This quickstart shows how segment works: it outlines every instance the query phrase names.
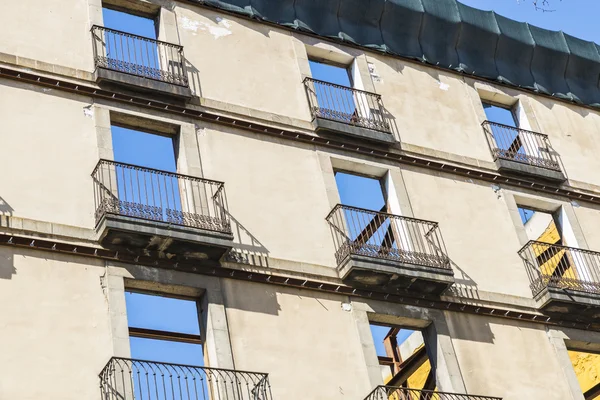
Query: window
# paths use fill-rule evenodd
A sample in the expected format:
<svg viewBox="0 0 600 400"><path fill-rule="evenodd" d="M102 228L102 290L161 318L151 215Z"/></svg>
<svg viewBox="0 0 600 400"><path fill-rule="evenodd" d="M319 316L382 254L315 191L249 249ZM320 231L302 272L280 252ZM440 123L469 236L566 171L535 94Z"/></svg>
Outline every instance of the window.
<svg viewBox="0 0 600 400"><path fill-rule="evenodd" d="M343 67L316 61L309 60L309 63L312 77L318 80L331 83L348 87L352 87L351 79L348 67Z"/></svg>
<svg viewBox="0 0 600 400"><path fill-rule="evenodd" d="M371 330L382 374L384 384L392 386L420 390L436 390L435 375L426 351L424 339L421 331L386 325L371 324Z"/></svg>
<svg viewBox="0 0 600 400"><path fill-rule="evenodd" d="M172 172L176 172L176 166L175 145L173 136L156 134L137 129L128 128L118 125L111 125L111 130L114 159L115 161L144 167L157 169Z"/></svg>
<svg viewBox="0 0 600 400"><path fill-rule="evenodd" d="M563 245L563 234L559 220L560 214L560 210L555 211L553 212L534 209L526 206L518 205L518 210L529 240L537 241L559 245Z"/></svg>
<svg viewBox="0 0 600 400"><path fill-rule="evenodd" d="M488 121L505 125L517 128L518 127L518 123L515 117L513 108L504 107L496 105L490 103L482 102L483 107Z"/></svg>
<svg viewBox="0 0 600 400"><path fill-rule="evenodd" d="M136 292L126 292L126 303L130 340L131 356L135 359L191 365L203 365L203 356L202 340L200 332L198 306L195 300L175 298Z"/></svg>
<svg viewBox="0 0 600 400"><path fill-rule="evenodd" d="M108 184L116 184L116 194L120 203L120 212L130 216L162 221L170 221L174 213L183 212L182 189L185 185L184 181L176 174L176 162L173 136L155 134L114 125L111 128L114 158L115 162L111 166L107 172L109 176L115 176L109 179ZM104 175L105 181L108 176Z"/></svg>
<svg viewBox="0 0 600 400"><path fill-rule="evenodd" d="M375 211L386 211L386 201L382 187L382 183L379 179L353 174L345 172L335 171L335 177L339 195L342 204L355 207L363 208Z"/></svg>
<svg viewBox="0 0 600 400"><path fill-rule="evenodd" d="M105 28L107 28L145 37L157 40L157 29L155 21L153 18L139 16L131 13L115 10L111 8L103 7L102 11L103 15L103 24Z"/></svg>

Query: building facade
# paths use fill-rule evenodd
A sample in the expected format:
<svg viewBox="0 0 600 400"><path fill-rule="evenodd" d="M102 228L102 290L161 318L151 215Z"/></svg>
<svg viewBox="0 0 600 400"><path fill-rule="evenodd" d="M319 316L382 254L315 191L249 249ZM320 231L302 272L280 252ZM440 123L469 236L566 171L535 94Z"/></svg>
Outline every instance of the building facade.
<svg viewBox="0 0 600 400"><path fill-rule="evenodd" d="M182 400L311 399L545 399L593 399L600 391L600 252L600 131L599 46L560 33L544 31L448 1L340 1L48 0L24 0L0 5L0 194L0 399ZM197 332L135 325L132 306L136 294L194 302ZM133 351L133 339L201 346L198 362L165 363L162 359L138 360ZM153 38L113 26L105 20L115 12L150 21ZM138 134L151 135L160 153L150 153L149 141L135 141ZM141 315L169 320L148 303ZM381 354L374 331L388 329ZM414 333L401 344L395 336L406 330ZM365 186L342 185L344 177Z"/></svg>

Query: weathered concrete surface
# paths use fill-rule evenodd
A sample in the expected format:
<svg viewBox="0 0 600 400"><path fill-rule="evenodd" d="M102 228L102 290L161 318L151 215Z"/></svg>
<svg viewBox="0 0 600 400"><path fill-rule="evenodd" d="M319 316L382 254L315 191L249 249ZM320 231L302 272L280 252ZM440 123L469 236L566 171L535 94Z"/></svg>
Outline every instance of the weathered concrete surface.
<svg viewBox="0 0 600 400"><path fill-rule="evenodd" d="M316 118L314 122L316 128L314 129L319 133L329 135L332 137L339 135L343 135L359 139L388 144L394 143L396 142L392 134L344 123L320 118Z"/></svg>
<svg viewBox="0 0 600 400"><path fill-rule="evenodd" d="M552 182L561 183L565 181L566 177L562 172L548 169L504 159L497 159L496 162L499 171L520 175L524 177L537 177Z"/></svg>
<svg viewBox="0 0 600 400"><path fill-rule="evenodd" d="M104 68L97 68L94 75L96 81L102 86L103 84L112 86L121 85L126 89L141 92L147 96L155 97L160 96L170 97L173 100L187 100L192 97L192 93L189 87L183 86L146 78Z"/></svg>
<svg viewBox="0 0 600 400"><path fill-rule="evenodd" d="M32 400L41 398L70 399L99 399L99 388L98 374L113 354L112 330L109 317L110 310L102 280L105 271L100 262L96 261L83 262L81 258L54 256L37 252L0 248L0 341L3 345L0 367L0 398L7 399Z"/></svg>
<svg viewBox="0 0 600 400"><path fill-rule="evenodd" d="M270 373L270 381L274 399L294 399L307 398L323 400L332 399L363 398L371 389L354 318L351 312L342 310L341 304L344 298L339 296L313 293L294 289L276 288L271 286L227 280L223 282L229 327L236 369L266 371Z"/></svg>

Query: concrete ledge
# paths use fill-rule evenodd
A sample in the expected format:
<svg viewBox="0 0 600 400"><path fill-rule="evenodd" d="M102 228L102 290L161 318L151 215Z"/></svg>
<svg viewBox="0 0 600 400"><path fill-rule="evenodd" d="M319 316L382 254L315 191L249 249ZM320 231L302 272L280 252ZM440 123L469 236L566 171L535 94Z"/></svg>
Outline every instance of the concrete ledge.
<svg viewBox="0 0 600 400"><path fill-rule="evenodd" d="M600 294L590 293L566 289L550 288L545 289L535 297L538 307L546 314L559 316L563 319L568 319L576 321L595 323L600 322Z"/></svg>
<svg viewBox="0 0 600 400"><path fill-rule="evenodd" d="M192 92L190 88L178 85L146 78L130 74L103 68L97 68L94 74L94 78L98 84L108 83L121 85L148 93L155 93L157 92L163 95L187 100L192 97Z"/></svg>
<svg viewBox="0 0 600 400"><path fill-rule="evenodd" d="M317 133L336 134L341 134L371 141L389 144L396 143L396 140L392 134L339 122L320 118L316 118L314 122L315 126L315 130Z"/></svg>
<svg viewBox="0 0 600 400"><path fill-rule="evenodd" d="M412 264L392 260L351 254L344 259L338 269L341 279L351 286L375 289L388 292L396 292L402 290L409 290L416 293L439 295L454 283L454 275L452 270Z"/></svg>
<svg viewBox="0 0 600 400"><path fill-rule="evenodd" d="M521 175L526 175L535 176L550 181L559 182L563 182L567 179L562 172L535 166L514 161L499 158L495 161L499 171L513 173Z"/></svg>
<svg viewBox="0 0 600 400"><path fill-rule="evenodd" d="M233 235L199 228L176 225L160 222L110 214L105 214L97 225L98 240L104 248L115 250L122 250L142 255L154 255L161 258L165 257L171 259L194 259L213 262L217 264L220 259L233 245Z"/></svg>

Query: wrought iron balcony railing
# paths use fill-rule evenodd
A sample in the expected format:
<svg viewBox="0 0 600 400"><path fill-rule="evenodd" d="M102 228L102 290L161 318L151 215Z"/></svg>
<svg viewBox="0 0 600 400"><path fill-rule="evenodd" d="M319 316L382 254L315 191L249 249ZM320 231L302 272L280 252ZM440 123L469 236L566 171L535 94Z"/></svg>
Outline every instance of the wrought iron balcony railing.
<svg viewBox="0 0 600 400"><path fill-rule="evenodd" d="M182 46L164 42L132 34L94 25L92 31L94 58L96 67L103 68L155 80L187 87L188 83Z"/></svg>
<svg viewBox="0 0 600 400"><path fill-rule="evenodd" d="M561 171L560 163L556 154L552 149L547 135L489 121L485 121L482 125L492 153L495 159L502 159L521 163L556 171Z"/></svg>
<svg viewBox="0 0 600 400"><path fill-rule="evenodd" d="M385 112L382 100L380 95L352 88L310 78L305 78L304 83L312 115L315 118L320 118L357 126L387 133L391 133L391 123Z"/></svg>
<svg viewBox="0 0 600 400"><path fill-rule="evenodd" d="M101 159L92 173L96 210L95 215L97 224L106 213L198 228L231 234L231 227L227 212L224 190L224 183L210 180Z"/></svg>
<svg viewBox="0 0 600 400"><path fill-rule="evenodd" d="M121 358L112 358L100 373L101 400L272 400L268 375L269 374L193 366Z"/></svg>
<svg viewBox="0 0 600 400"><path fill-rule="evenodd" d="M502 398L477 395L450 393L413 389L400 387L382 386L377 386L364 400L502 400Z"/></svg>
<svg viewBox="0 0 600 400"><path fill-rule="evenodd" d="M451 269L450 261L446 254L445 246L437 223L354 207L337 204L326 218L331 226L336 250L336 259L339 265L349 255L365 256L402 262L409 264L446 269Z"/></svg>
<svg viewBox="0 0 600 400"><path fill-rule="evenodd" d="M567 289L595 294L600 294L600 253L588 250L581 249L534 241L530 241L518 252L525 264L530 279L531 287L534 297L546 288Z"/></svg>

